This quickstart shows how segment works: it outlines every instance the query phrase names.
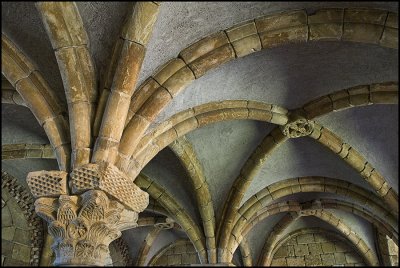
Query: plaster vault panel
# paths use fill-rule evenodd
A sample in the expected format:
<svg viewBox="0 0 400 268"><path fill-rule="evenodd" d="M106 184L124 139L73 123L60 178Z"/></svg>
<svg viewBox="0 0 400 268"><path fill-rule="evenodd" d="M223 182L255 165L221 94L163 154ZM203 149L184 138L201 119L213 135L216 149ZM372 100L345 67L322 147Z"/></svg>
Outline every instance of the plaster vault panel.
<svg viewBox="0 0 400 268"><path fill-rule="evenodd" d="M360 85L388 82L398 82L398 50L367 43L325 41L286 44L232 60L209 71L203 76L193 81L155 117L146 133L178 112L209 102L228 100L250 100L279 105L289 110L297 108L308 102L336 91ZM138 77L136 89L161 66L179 54L183 49L209 35L229 28L237 24L263 16L291 10L305 9L309 15L321 8L338 8L361 7L382 9L398 13L398 2L162 2ZM275 128L275 124L252 120L230 120L207 125L185 135L194 152L194 157L198 159L211 195L217 229L222 217L224 203L245 162L265 136ZM333 132L361 153L372 166L382 174L394 191L398 193L398 104L385 105L373 105L332 112L314 120ZM351 182L367 190L374 191L361 175L336 155L310 137L303 137L286 141L269 156L244 193L240 206L257 192L271 184L285 179L306 176L325 176ZM67 111L65 92L56 58L39 13L33 2L2 2L2 30L30 60L34 62L43 76L60 100L59 104ZM76 2L89 42L89 52L94 62L97 84L101 83L111 57L113 48L134 2ZM202 217L203 209L199 206L189 173L171 148L165 147L141 171L167 192L192 220L206 240L206 229ZM9 104L2 104L2 144L50 144L45 132L28 108ZM2 169L17 179L18 183L27 189L26 176L29 171L58 170L57 159L15 159L2 161ZM247 235L252 264L256 264L267 238L275 226L288 212L281 212L259 222ZM334 209L329 210L358 233L369 248L374 248L375 231L371 223L353 214ZM130 257L135 261L147 235L154 227L150 225L123 231L122 237L127 245ZM188 238L189 231L171 229L161 231L147 254L147 262L165 246L179 239ZM294 201L302 202L320 198L343 200L356 203L352 196L339 196L333 193L300 193L277 199L273 203ZM337 232L336 228L315 217L300 217L285 230L284 234L305 228L318 227ZM244 260L238 248L232 255L232 263L241 264ZM140 216L160 218L165 216L148 210Z"/></svg>

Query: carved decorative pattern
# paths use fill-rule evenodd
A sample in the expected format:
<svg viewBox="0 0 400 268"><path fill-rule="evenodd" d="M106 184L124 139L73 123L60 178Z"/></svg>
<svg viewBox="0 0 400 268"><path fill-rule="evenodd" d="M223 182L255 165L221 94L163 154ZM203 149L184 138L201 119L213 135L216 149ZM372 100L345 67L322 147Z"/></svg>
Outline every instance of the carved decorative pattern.
<svg viewBox="0 0 400 268"><path fill-rule="evenodd" d="M289 122L281 128L284 135L290 138L296 138L309 135L312 133L314 127L314 123L313 122L303 118Z"/></svg>
<svg viewBox="0 0 400 268"><path fill-rule="evenodd" d="M161 222L157 223L154 224L154 227L159 229L164 230L170 229L174 227L174 223L175 223L172 219L167 217L165 220L165 222Z"/></svg>
<svg viewBox="0 0 400 268"><path fill-rule="evenodd" d="M75 169L71 173L71 179L70 184L72 191L74 194L82 192L89 189L101 189L114 197L134 211L139 212L143 211L148 205L148 194L135 185L132 181L127 178L127 176L116 167L108 163L101 164L103 165L93 164L88 164Z"/></svg>
<svg viewBox="0 0 400 268"><path fill-rule="evenodd" d="M48 231L53 236L55 243L51 246L56 256L54 265L90 265L103 266L107 258L109 258L109 251L108 247L111 242L121 236L121 230L129 225L134 227L137 226L137 213L131 211L127 212L123 205L116 201L110 200L104 192L97 190L90 190L79 196L72 196L62 195L58 198L51 198L43 197L36 200L35 204L37 213L49 223Z"/></svg>
<svg viewBox="0 0 400 268"><path fill-rule="evenodd" d="M62 194L67 194L67 188L66 179L68 174L63 171L36 171L34 172L30 172L27 177L27 183L32 193L35 198L48 196L49 197L55 197Z"/></svg>
<svg viewBox="0 0 400 268"><path fill-rule="evenodd" d="M18 204L21 208L30 225L30 229L32 230L32 249L30 253L30 266L38 266L39 264L40 252L43 246L43 223L41 219L37 216L35 212L34 201L31 194L24 187L18 183L16 179L5 172L2 171L2 189L6 190L14 197Z"/></svg>

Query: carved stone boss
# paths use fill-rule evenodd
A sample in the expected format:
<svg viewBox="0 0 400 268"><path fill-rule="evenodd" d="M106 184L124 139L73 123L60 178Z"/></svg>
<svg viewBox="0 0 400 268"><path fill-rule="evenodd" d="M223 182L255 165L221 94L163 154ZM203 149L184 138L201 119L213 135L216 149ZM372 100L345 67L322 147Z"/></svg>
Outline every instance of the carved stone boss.
<svg viewBox="0 0 400 268"><path fill-rule="evenodd" d="M311 134L314 128L314 122L306 119L302 117L295 115L291 115L291 116L288 123L283 126L281 126L281 130L283 134L289 138L296 138L306 136Z"/></svg>
<svg viewBox="0 0 400 268"><path fill-rule="evenodd" d="M38 198L35 202L35 210L38 215L48 222L48 230L55 240L52 248L56 255L54 265L89 265L104 266L106 260L109 256L109 244L121 236L121 231L132 228L137 226L138 213L144 210L148 205L149 200L148 194L135 185L124 173L114 166L108 163L102 164L87 164L74 169L69 176L69 187L73 195L68 195L67 180L68 173L61 171L44 171L30 172L27 177L27 182L34 197Z"/></svg>

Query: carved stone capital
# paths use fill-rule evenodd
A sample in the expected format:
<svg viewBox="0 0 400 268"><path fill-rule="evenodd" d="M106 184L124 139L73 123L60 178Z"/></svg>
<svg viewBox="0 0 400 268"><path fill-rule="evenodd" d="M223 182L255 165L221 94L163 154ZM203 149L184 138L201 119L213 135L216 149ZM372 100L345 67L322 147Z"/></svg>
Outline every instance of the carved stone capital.
<svg viewBox="0 0 400 268"><path fill-rule="evenodd" d="M89 190L79 196L74 196L62 195L57 198L50 198L46 197L38 198L35 202L35 210L38 215L48 222L48 231L53 237L55 241L52 248L56 255L54 265L75 265L104 266L107 258L109 258L109 244L114 240L120 237L123 230L137 226L138 213L125 209L124 205L114 200L110 200L104 192L99 190Z"/></svg>
<svg viewBox="0 0 400 268"><path fill-rule="evenodd" d="M41 170L43 171L37 171L28 173L27 178L27 183L32 193L35 198L42 197L55 197L63 194L67 194L67 177L68 173L61 171L47 171Z"/></svg>
<svg viewBox="0 0 400 268"><path fill-rule="evenodd" d="M314 122L299 116L292 116L289 120L289 122L283 126L281 126L281 130L284 135L290 138L296 138L309 135L312 133L314 126Z"/></svg>

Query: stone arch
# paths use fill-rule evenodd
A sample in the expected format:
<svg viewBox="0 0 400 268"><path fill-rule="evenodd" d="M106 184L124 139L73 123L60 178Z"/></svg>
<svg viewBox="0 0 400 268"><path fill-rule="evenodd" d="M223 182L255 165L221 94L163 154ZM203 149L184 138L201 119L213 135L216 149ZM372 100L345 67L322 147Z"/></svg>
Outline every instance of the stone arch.
<svg viewBox="0 0 400 268"><path fill-rule="evenodd" d="M140 139L155 118L171 101L177 95L181 92L193 81L202 76L208 71L235 58L244 56L264 48L270 48L289 43L325 40L347 41L379 44L386 47L397 48L397 42L396 33L390 29L398 28L391 18L387 21L386 17L397 18L397 14L379 10L374 16L367 18L363 17L366 9L328 9L319 10L310 16L303 10L285 12L278 14L265 16L233 27L227 30L216 33L202 39L181 51L176 59L171 60L163 66L139 88L138 93L142 90L144 96L135 96L143 104L131 110L131 117L124 130L119 146L119 158L115 161L117 165L132 154ZM134 106L134 100L130 106Z"/></svg>
<svg viewBox="0 0 400 268"><path fill-rule="evenodd" d="M28 107L32 112L40 124L44 129L49 140L55 150L60 170L69 170L70 150L69 121L64 117L65 111L59 104L60 102L54 93L35 66L19 49L3 32L2 34L2 73L18 92Z"/></svg>
<svg viewBox="0 0 400 268"><path fill-rule="evenodd" d="M43 243L44 227L41 219L36 215L32 196L23 186L19 184L15 178L3 171L2 172L2 239L7 240L7 244L2 244L2 254L6 255L5 260L2 259L2 265L13 265L38 266L40 260ZM8 203L12 207L16 214L8 210ZM3 224L8 225L4 227L9 230L3 229ZM17 252L15 260L13 252ZM16 232L16 228L20 228L18 232ZM13 243L18 241L18 244ZM15 219L11 217L17 217ZM3 209L5 210L3 214Z"/></svg>
<svg viewBox="0 0 400 268"><path fill-rule="evenodd" d="M317 228L307 228L294 231L288 234L276 243L271 255L274 257L284 245L299 245L296 240L301 240L299 241L309 247L314 245L313 250L309 249L311 254L305 256L305 265L321 266L323 264L328 265L347 265L349 260L351 265L357 258L356 253L359 258L363 258L356 251L350 252L352 245L347 242L345 238L335 232L329 231L321 228ZM327 249L327 251L334 251L337 257L341 256L343 258L333 258L334 262L328 259L324 261L319 258L307 258L320 248L322 248L322 243ZM283 265L281 262L272 259L265 262L268 266ZM359 259L358 265L365 265L365 263L361 263ZM328 245L334 245L334 247L328 249ZM307 243L309 239L312 244ZM330 244L331 240L335 241L331 244ZM324 240L329 241L328 244ZM258 263L262 265L262 262ZM347 254L342 253L343 251ZM320 242L324 241L324 243Z"/></svg>
<svg viewBox="0 0 400 268"><path fill-rule="evenodd" d="M200 262L194 248L192 243L186 239L180 239L175 241L164 247L157 253L152 257L147 266L160 266L158 265L166 266L187 265L200 263Z"/></svg>

